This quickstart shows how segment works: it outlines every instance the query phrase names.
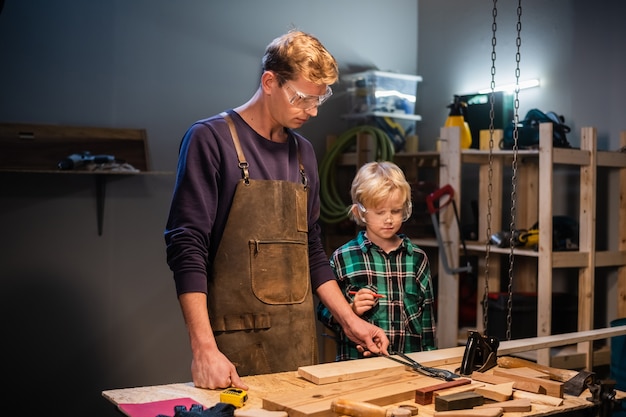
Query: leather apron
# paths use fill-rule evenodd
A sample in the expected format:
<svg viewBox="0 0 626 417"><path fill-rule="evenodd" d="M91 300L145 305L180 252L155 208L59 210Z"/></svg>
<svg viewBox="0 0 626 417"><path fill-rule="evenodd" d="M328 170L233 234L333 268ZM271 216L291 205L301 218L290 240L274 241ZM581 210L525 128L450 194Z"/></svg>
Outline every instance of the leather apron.
<svg viewBox="0 0 626 417"><path fill-rule="evenodd" d="M297 370L301 366L316 364L318 360L315 317L309 271L307 205L308 184L301 162L300 167L302 183L273 180L249 180L247 167L234 124L227 113L221 113L228 123L238 156L243 179L238 182L223 236L217 251L209 284L208 295L209 316L219 349L234 363L240 376Z"/></svg>

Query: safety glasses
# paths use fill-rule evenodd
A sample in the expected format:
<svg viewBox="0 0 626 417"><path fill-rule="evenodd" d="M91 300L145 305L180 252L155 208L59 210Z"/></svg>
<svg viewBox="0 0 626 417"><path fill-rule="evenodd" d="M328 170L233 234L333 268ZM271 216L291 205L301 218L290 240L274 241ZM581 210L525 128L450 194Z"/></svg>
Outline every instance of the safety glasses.
<svg viewBox="0 0 626 417"><path fill-rule="evenodd" d="M327 99L331 97L333 93L331 87L329 86L326 87L326 93L323 95L312 95L303 93L299 91L289 84L287 83L282 87L285 87L285 91L287 95L289 103L295 107L304 110L308 110L314 107L318 107L322 105Z"/></svg>

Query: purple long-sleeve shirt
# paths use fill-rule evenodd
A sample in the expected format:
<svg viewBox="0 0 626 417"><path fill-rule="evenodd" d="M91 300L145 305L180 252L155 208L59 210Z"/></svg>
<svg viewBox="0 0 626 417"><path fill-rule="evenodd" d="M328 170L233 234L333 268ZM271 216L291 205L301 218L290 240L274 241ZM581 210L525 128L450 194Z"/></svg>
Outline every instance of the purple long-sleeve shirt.
<svg viewBox="0 0 626 417"><path fill-rule="evenodd" d="M181 145L175 186L164 236L166 244L167 263L172 271L178 295L188 292L207 292L207 278L221 238L223 233L238 181L242 178L235 149L227 123L221 116L217 115L194 123L184 135ZM231 110L230 114L235 124L245 158L249 165L250 179L286 180L301 183L298 158L292 136L297 137L303 165L309 182L308 205L308 232L310 274L313 289L334 277L321 241L321 230L318 222L320 211L320 186L316 156L311 143L299 134L289 130L290 137L287 143L272 142L259 135L235 112ZM262 210L265 208L250 206L250 210Z"/></svg>

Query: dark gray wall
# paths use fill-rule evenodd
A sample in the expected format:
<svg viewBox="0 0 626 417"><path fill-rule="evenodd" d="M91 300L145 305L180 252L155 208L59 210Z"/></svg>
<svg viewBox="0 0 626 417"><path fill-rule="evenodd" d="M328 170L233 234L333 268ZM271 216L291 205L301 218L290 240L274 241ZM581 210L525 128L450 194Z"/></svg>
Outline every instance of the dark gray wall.
<svg viewBox="0 0 626 417"><path fill-rule="evenodd" d="M7 0L0 18L0 122L13 122L141 128L147 128L153 170L174 171L180 138L190 123L246 101L259 84L261 54L269 41L294 26L317 35L337 58L343 71L377 67L415 75L417 66L417 1L394 0L392 8L388 3L369 0L316 1L252 0L189 0L173 2L156 0L84 1ZM100 394L106 389L190 381L190 358L188 341L166 260L162 235L173 185L173 175L158 175L117 178L107 182L103 236L97 234L94 179L87 176L0 174L0 216L4 241L0 255L4 335L9 351L5 373L16 391L11 403L16 407L62 407L68 415L107 415L115 410ZM347 110L346 96L339 91L303 131L323 153L325 136L347 129L337 115Z"/></svg>
<svg viewBox="0 0 626 417"><path fill-rule="evenodd" d="M189 0L177 2L151 0L89 2L77 0L6 0L0 19L0 122L17 122L147 128L153 169L173 172L180 137L191 122L247 100L257 86L260 57L267 42L293 25L317 35L337 57L344 73L371 67L424 76L419 88L417 112L425 119L417 125L422 150L432 146L447 113L445 108L452 95L489 85L492 1L424 0L418 1L324 0L315 2L274 0ZM97 236L94 180L90 177L0 174L0 215L4 241L0 255L3 318L8 349L6 374L15 388L14 406L63 407L67 415L84 415L88 406L94 416L113 412L99 394L105 389L189 381L190 358L187 337L164 256L162 233L173 183L172 175L141 176L111 180L107 185L103 236ZM623 3L616 0L597 6L583 0L543 1L525 0L521 78L540 77L543 87L523 93L521 111L535 106L562 112L575 128L590 124L598 127L605 148L617 147L617 132L626 128L622 102L624 95L624 27L616 21L623 13ZM322 155L326 134L340 133L348 126L338 117L347 107L341 90L322 108L320 116L302 129ZM502 4L501 36L497 76L512 79L514 11Z"/></svg>

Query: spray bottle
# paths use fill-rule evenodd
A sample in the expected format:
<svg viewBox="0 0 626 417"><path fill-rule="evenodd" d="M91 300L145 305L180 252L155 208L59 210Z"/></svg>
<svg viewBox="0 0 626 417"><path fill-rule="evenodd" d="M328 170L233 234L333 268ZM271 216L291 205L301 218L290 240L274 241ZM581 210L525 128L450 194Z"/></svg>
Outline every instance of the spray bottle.
<svg viewBox="0 0 626 417"><path fill-rule="evenodd" d="M464 117L465 111L467 104L461 101L459 96L455 94L453 103L450 104L446 107L450 108L450 112L444 126L447 127L456 126L460 127L461 134L460 145L462 149L467 149L471 147L472 139L470 128Z"/></svg>

